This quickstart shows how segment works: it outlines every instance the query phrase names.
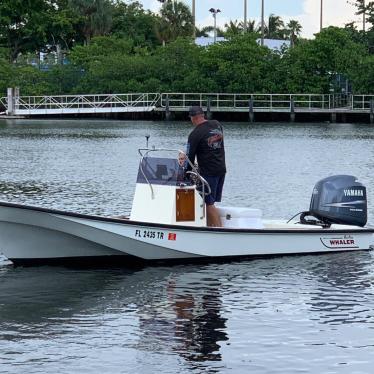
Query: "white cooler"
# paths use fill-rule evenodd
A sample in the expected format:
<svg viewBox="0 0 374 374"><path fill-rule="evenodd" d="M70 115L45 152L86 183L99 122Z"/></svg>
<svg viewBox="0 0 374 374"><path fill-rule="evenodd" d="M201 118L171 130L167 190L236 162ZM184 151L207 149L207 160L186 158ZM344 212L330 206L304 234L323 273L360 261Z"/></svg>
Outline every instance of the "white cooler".
<svg viewBox="0 0 374 374"><path fill-rule="evenodd" d="M264 228L262 221L262 211L259 209L248 208L232 207L219 207L217 206L220 216L223 227L242 228L247 228L260 229Z"/></svg>

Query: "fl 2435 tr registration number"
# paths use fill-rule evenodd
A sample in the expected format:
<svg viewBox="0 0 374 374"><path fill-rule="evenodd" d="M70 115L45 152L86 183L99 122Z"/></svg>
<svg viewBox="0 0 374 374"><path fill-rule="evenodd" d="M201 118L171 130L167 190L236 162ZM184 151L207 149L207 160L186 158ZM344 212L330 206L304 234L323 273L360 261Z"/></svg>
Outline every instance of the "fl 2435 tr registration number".
<svg viewBox="0 0 374 374"><path fill-rule="evenodd" d="M164 239L164 233L160 231L145 230L141 230L137 229L136 231L135 229L135 237L141 238L160 239Z"/></svg>

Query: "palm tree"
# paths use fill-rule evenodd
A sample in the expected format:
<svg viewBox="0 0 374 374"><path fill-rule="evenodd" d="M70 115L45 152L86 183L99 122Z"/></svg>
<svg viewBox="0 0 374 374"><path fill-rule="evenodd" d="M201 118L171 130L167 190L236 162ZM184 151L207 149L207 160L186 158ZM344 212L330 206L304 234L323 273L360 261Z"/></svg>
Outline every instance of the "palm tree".
<svg viewBox="0 0 374 374"><path fill-rule="evenodd" d="M193 33L193 17L189 8L183 2L175 0L165 0L165 1L160 11L160 17L156 27L156 32L159 38L164 45L167 42L172 41L181 36L190 37Z"/></svg>
<svg viewBox="0 0 374 374"><path fill-rule="evenodd" d="M269 18L268 19L268 23L266 29L266 36L269 38L283 38L284 36L284 23L281 17L273 14L270 14Z"/></svg>
<svg viewBox="0 0 374 374"><path fill-rule="evenodd" d="M291 42L291 46L294 46L298 36L300 35L302 28L301 24L296 20L290 20L287 25L287 27Z"/></svg>
<svg viewBox="0 0 374 374"><path fill-rule="evenodd" d="M239 22L236 20L234 21L230 20L230 22L225 24L225 33L231 35L237 35L244 32L254 32L255 30L255 21L253 20L248 20L246 30L244 29L244 25L243 21Z"/></svg>
<svg viewBox="0 0 374 374"><path fill-rule="evenodd" d="M230 35L237 35L242 33L243 31L243 23L241 22L237 23L239 22L236 20L234 21L230 20L230 22L225 24L225 32Z"/></svg>
<svg viewBox="0 0 374 374"><path fill-rule="evenodd" d="M110 31L112 24L112 9L113 11L112 3L108 0L69 0L70 5L72 9L76 10L82 19L82 32L85 42L85 44L89 44L92 37L97 36L106 35Z"/></svg>

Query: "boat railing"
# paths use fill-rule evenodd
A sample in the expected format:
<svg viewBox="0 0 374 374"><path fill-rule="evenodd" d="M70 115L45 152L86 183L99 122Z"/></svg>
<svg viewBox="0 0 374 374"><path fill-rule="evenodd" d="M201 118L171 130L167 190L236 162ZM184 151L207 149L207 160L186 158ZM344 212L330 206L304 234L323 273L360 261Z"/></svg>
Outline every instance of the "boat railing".
<svg viewBox="0 0 374 374"><path fill-rule="evenodd" d="M139 148L138 151L141 157L140 166L140 170L151 190L152 199L154 199L154 192L152 184L147 177L143 169L143 160L149 153L154 152L178 152L178 155L182 154L187 162L192 169L186 173L194 176L200 181L202 188L201 192L203 200L200 206L202 209L202 218L206 217L206 209L204 201L205 196L211 194L211 189L209 184L200 174L198 170L195 165L191 161L187 155L184 151L178 149L158 148L152 147L154 148Z"/></svg>

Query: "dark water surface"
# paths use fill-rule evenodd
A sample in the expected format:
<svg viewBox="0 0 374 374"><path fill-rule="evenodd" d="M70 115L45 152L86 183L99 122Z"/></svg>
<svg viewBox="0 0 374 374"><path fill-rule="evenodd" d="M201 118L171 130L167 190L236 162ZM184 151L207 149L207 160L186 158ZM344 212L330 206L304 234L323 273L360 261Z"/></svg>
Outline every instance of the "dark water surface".
<svg viewBox="0 0 374 374"><path fill-rule="evenodd" d="M198 373L372 373L374 360L374 265L372 252L287 257L219 264L152 267L140 269L77 269L58 267L18 268L0 265L0 373L184 373L192 371ZM183 148L191 125L181 123L122 122L108 121L36 121L0 122L0 200L95 214L125 214L130 212L138 161L137 148L145 146L144 134L151 134L150 144L162 147ZM287 218L308 207L313 186L320 179L333 174L354 174L368 187L369 222L374 224L374 128L367 125L333 124L263 124L251 125L226 123L225 128L228 171L224 192L224 204L260 207L269 218Z"/></svg>

